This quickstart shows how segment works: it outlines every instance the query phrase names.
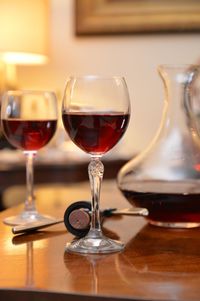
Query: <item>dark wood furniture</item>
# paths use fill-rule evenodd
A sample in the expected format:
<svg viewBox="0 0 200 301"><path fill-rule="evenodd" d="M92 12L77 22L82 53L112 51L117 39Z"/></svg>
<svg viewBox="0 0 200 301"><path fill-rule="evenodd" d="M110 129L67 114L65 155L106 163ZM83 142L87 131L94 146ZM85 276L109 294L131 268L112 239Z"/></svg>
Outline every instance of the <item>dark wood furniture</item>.
<svg viewBox="0 0 200 301"><path fill-rule="evenodd" d="M91 255L85 256L65 253L65 243L74 238L66 230L63 224L57 225L42 231L26 235L13 236L10 228L2 223L3 218L19 212L23 207L19 206L0 212L0 265L1 269L0 278L0 300L25 301L41 300L56 301L87 301L103 301L148 300L175 300L190 301L199 300L200 292L200 229L180 230L164 229L151 226L141 217L117 217L107 218L103 224L105 233L111 237L123 240L126 244L125 250L120 253L105 255ZM56 185L48 185L36 187L38 209L42 212L60 217L71 202L91 197L88 181L76 184ZM115 206L119 208L127 207L128 204L117 188L114 180L104 180L102 188L102 197L101 208Z"/></svg>
<svg viewBox="0 0 200 301"><path fill-rule="evenodd" d="M87 160L79 160L68 158L62 160L56 159L58 160L53 159L45 162L45 161L40 160L38 162L37 157L34 163L34 181L35 185L40 184L62 184L78 182L86 181L88 178L88 171L89 156ZM15 160L14 162L5 161L0 158L0 211L7 208L7 205L3 201L3 197L4 191L10 187L18 185L26 185L26 177L25 160L21 160L21 156L19 161ZM128 160L124 159L116 159L112 160L103 160L105 168L104 179L112 179L117 177L117 174L120 169ZM12 156L14 157L14 152Z"/></svg>

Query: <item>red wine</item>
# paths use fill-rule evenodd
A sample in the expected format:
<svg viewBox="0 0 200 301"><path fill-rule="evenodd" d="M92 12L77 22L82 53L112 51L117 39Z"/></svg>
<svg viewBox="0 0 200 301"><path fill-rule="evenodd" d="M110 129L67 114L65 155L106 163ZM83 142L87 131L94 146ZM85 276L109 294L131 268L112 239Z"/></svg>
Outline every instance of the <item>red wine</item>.
<svg viewBox="0 0 200 301"><path fill-rule="evenodd" d="M41 148L47 144L53 136L56 130L57 120L30 120L10 119L3 119L2 124L4 133L7 139L11 144L17 148L25 150L37 150Z"/></svg>
<svg viewBox="0 0 200 301"><path fill-rule="evenodd" d="M70 137L75 144L83 150L88 153L95 154L101 154L105 153L113 147L117 143L124 133L127 127L129 121L130 115L121 113L95 113L89 112L85 113L79 112L71 113L64 113L62 117L64 126Z"/></svg>
<svg viewBox="0 0 200 301"><path fill-rule="evenodd" d="M146 193L130 191L126 190L122 190L123 194L131 204L133 204L138 207L143 207L148 209L149 213L147 218L151 221L158 222L169 222L173 223L178 222L196 223L200 223L200 194L163 193Z"/></svg>

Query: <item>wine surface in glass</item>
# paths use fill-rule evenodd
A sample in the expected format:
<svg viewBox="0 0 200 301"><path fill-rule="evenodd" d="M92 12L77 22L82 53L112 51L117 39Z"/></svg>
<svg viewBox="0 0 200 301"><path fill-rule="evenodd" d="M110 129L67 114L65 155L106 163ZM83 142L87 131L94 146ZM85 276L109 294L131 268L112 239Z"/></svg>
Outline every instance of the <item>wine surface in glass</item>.
<svg viewBox="0 0 200 301"><path fill-rule="evenodd" d="M86 152L92 154L102 154L108 151L118 142L125 132L129 121L130 115L116 112L117 113L109 113L79 112L64 112L62 116L64 126L70 137L75 144L80 148Z"/></svg>
<svg viewBox="0 0 200 301"><path fill-rule="evenodd" d="M10 143L17 148L22 149L28 151L38 150L44 146L50 141L54 134L56 130L57 120L26 120L16 119L2 119L3 130L5 135Z"/></svg>

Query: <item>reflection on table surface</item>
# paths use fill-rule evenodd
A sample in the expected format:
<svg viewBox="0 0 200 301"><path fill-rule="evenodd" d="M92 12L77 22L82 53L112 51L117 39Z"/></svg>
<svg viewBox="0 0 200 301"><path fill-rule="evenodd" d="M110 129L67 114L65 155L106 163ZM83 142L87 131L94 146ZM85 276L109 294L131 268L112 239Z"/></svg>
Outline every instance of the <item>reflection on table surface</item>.
<svg viewBox="0 0 200 301"><path fill-rule="evenodd" d="M183 230L158 228L147 224L143 217L124 216L116 219L111 217L104 220L103 227L107 235L113 238L118 238L126 243L126 247L123 252L106 255L90 255L86 256L67 253L65 249L65 244L73 239L72 235L67 232L63 224L53 226L42 231L13 237L10 228L1 223L0 228L1 233L0 240L0 262L1 266L0 283L0 298L9 297L13 300L21 300L23 294L30 301L36 298L52 300L76 300L94 300L98 297L102 300L190 300L199 300L200 290L199 284L200 278L200 229ZM40 211L60 218L68 205L75 201L83 199L90 199L90 190L88 181L83 183L61 185L56 187L46 186L37 186L37 202ZM102 197L101 208L114 207L123 208L129 206L128 203L120 193L114 180L104 180L102 187ZM0 213L1 221L4 217L19 212L22 208L18 206ZM7 287L7 291L2 289Z"/></svg>

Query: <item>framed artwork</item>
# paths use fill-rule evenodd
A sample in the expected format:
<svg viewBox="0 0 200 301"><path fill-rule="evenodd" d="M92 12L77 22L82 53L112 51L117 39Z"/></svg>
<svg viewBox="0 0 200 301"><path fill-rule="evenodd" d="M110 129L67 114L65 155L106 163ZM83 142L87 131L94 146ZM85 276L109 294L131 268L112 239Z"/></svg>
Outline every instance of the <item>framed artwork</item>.
<svg viewBox="0 0 200 301"><path fill-rule="evenodd" d="M200 0L76 0L75 5L76 35L117 34L149 33L189 32L195 32L200 31Z"/></svg>

